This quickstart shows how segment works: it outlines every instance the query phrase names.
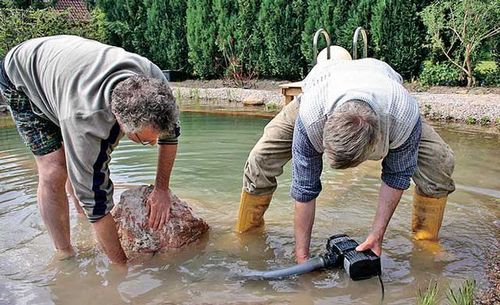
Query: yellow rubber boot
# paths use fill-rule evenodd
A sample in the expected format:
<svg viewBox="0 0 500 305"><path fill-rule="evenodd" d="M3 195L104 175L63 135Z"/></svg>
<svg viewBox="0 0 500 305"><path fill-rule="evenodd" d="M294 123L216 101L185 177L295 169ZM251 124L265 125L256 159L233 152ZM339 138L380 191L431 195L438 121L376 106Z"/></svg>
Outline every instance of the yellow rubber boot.
<svg viewBox="0 0 500 305"><path fill-rule="evenodd" d="M248 193L243 190L241 194L241 197L239 209L238 218L236 226L236 230L238 233L242 233L251 229L262 225L264 221L263 220L263 216L268 207L273 195L274 194L254 195Z"/></svg>
<svg viewBox="0 0 500 305"><path fill-rule="evenodd" d="M415 240L438 240L438 235L442 222L445 207L447 200L447 196L439 198L426 197L419 194L415 191L413 197L413 206L412 229Z"/></svg>

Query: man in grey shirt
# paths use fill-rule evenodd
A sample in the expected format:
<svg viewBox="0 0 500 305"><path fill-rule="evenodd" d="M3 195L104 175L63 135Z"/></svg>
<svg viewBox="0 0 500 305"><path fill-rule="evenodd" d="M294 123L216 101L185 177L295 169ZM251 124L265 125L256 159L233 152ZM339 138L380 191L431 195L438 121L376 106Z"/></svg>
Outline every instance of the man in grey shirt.
<svg viewBox="0 0 500 305"><path fill-rule="evenodd" d="M150 211L149 226L158 230L168 219L170 207L169 182L177 148L178 126L178 107L161 70L147 59L119 48L75 36L53 36L29 40L16 46L9 51L0 66L0 89L8 104L20 135L34 154L39 174L39 181L37 197L41 215L57 251L68 257L74 254L70 239L69 214L65 186L68 179L70 187L95 230L99 243L112 262L123 265L127 259L119 242L114 220L109 213L113 206L113 184L110 178L109 164L113 150L124 135L134 142L149 145L159 144L159 152L155 187L147 202Z"/></svg>

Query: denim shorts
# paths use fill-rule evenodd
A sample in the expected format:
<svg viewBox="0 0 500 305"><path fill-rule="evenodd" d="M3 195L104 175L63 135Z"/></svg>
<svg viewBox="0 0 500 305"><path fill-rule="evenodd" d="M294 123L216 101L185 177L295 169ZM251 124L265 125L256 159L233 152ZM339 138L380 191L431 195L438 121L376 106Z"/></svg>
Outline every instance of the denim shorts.
<svg viewBox="0 0 500 305"><path fill-rule="evenodd" d="M62 137L60 128L42 114L40 110L35 106L23 92L15 89L6 76L2 60L0 63L0 91L10 109L18 131L24 142L34 155L41 156L48 154L57 150L62 147Z"/></svg>

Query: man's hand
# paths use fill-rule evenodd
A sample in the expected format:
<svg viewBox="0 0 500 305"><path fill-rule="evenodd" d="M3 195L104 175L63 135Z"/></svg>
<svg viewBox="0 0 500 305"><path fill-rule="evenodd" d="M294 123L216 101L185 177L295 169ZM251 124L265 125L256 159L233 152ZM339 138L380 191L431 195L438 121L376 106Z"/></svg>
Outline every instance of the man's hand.
<svg viewBox="0 0 500 305"><path fill-rule="evenodd" d="M171 203L170 190L162 190L155 187L149 197L146 203L149 219L148 223L149 227L154 230L158 230L162 228L169 218Z"/></svg>
<svg viewBox="0 0 500 305"><path fill-rule="evenodd" d="M370 234L369 234L366 240L355 249L357 251L364 251L370 249L378 256L380 256L382 252L382 240L383 238L376 234L372 233Z"/></svg>

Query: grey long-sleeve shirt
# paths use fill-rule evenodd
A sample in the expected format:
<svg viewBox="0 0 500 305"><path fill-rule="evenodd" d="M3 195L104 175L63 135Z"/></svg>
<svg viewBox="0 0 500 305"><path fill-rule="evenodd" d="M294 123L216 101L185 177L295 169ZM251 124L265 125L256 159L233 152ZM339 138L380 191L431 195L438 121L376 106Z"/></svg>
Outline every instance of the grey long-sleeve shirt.
<svg viewBox="0 0 500 305"><path fill-rule="evenodd" d="M23 91L44 116L61 128L69 177L75 190L76 195L82 204L90 221L96 221L108 213L113 206L113 184L110 179L109 165L111 153L123 135L111 110L111 93L116 84L131 76L140 74L166 81L160 69L146 58L126 51L122 49L79 37L62 35L32 39L17 46L8 52L5 59L5 69L10 80L17 90Z"/></svg>

